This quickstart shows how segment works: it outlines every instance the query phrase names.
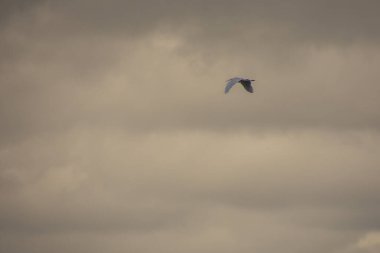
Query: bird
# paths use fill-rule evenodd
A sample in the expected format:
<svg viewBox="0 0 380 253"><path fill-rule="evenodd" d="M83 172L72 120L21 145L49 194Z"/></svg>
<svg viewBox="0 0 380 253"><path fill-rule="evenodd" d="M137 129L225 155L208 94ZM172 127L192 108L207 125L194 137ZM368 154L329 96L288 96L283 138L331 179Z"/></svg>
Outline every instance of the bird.
<svg viewBox="0 0 380 253"><path fill-rule="evenodd" d="M239 77L235 77L226 81L227 83L225 87L225 94L227 94L232 87L236 84L238 83L242 84L246 91L253 93L253 88L251 84L251 83L255 81L255 80L248 79Z"/></svg>

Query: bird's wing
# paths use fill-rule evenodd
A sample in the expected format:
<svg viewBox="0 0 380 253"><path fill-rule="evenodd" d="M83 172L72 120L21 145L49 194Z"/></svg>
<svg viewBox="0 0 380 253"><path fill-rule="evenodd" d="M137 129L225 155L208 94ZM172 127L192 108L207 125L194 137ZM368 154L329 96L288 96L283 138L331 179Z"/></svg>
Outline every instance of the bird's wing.
<svg viewBox="0 0 380 253"><path fill-rule="evenodd" d="M234 78L230 78L232 79L227 80L227 83L225 87L225 93L228 93L231 88L237 83L244 78L236 77Z"/></svg>
<svg viewBox="0 0 380 253"><path fill-rule="evenodd" d="M251 84L247 85L243 85L243 86L245 89L246 90L251 93L255 92L254 91L253 88Z"/></svg>

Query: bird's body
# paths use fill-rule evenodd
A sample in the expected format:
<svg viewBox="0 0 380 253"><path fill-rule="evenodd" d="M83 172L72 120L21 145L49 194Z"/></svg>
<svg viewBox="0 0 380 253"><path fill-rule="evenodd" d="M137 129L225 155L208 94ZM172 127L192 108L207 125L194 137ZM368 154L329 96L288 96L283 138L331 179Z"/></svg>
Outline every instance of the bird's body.
<svg viewBox="0 0 380 253"><path fill-rule="evenodd" d="M236 84L238 83L242 84L242 85L245 89L247 91L251 93L253 93L253 88L251 84L251 83L256 80L252 80L244 78L239 77L235 77L228 80L225 88L225 93L228 93L231 88Z"/></svg>

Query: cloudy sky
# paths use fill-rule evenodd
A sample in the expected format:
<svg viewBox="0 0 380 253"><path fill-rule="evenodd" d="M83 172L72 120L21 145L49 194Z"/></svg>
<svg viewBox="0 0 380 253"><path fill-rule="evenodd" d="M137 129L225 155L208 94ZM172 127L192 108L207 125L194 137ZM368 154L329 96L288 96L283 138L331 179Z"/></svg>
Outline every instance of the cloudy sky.
<svg viewBox="0 0 380 253"><path fill-rule="evenodd" d="M104 253L134 252L145 253L228 253L232 252L247 253L380 253L380 70L380 1L242 0L238 1L218 0L122 0L18 1L1 1L0 23L0 252L13 253ZM223 93L225 80L235 76L256 78L253 95L236 85L227 96Z"/></svg>

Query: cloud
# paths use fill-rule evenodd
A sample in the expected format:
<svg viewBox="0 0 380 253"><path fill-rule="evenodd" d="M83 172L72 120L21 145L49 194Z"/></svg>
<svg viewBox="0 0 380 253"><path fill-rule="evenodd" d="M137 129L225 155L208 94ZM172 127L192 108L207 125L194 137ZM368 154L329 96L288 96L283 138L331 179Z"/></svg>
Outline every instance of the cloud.
<svg viewBox="0 0 380 253"><path fill-rule="evenodd" d="M2 172L3 189L1 215L2 231L7 233L11 241L16 237L28 238L44 248L41 243L32 238L37 234L46 239L60 234L62 239L52 239L52 245L60 245L76 233L75 245L91 240L104 246L115 240L117 246L124 240L137 240L133 247L151 253L154 248L146 247L142 241L163 238L158 249L163 250L171 247L178 248L185 247L186 238L190 238L191 246L186 250L206 248L209 252L223 248L231 249L246 245L242 250L255 249L270 252L276 248L272 241L285 244L303 237L318 244L322 241L352 243L339 238L338 233L360 235L368 229L378 229L377 174L378 157L373 151L378 142L376 135L351 135L351 141L346 141L347 135L309 133L289 135L260 135L242 134L230 135L202 132L189 132L143 135L130 134L112 129L94 129L84 128L59 137L46 136L38 141L34 140L2 153L1 159L6 170ZM95 241L99 234L107 234L106 239ZM299 245L305 250L310 249L310 243ZM178 243L172 243L168 238L178 237ZM290 243L285 248L290 252L295 249ZM256 243L249 243L248 235L253 236ZM300 236L311 228L316 231ZM282 237L293 230L294 236ZM322 249L331 250L336 246L330 245ZM82 250L89 251L93 248L89 245ZM123 249L128 249L129 245L121 244ZM223 245L219 248L211 242ZM118 251L109 245L111 251ZM203 145L208 149L200 149Z"/></svg>
<svg viewBox="0 0 380 253"><path fill-rule="evenodd" d="M260 19L258 24L245 18L235 18L238 24L230 24L219 8L231 8L230 3L215 5L211 0L204 5L184 6L179 3L159 14L140 19L134 10L152 11L168 5L164 1L160 4L135 2L110 4L94 3L93 11L85 10L87 3L81 1L62 5L54 2L32 9L32 13L25 18L15 18L3 34L4 44L15 52L2 62L2 114L6 122L2 129L8 139L12 136L11 131L16 131L18 136L25 131L47 131L44 126L56 128L68 127L83 121L89 124L104 122L118 126L122 125L137 129L147 129L187 127L206 128L282 128L307 127L379 129L376 67L379 60L379 49L375 46L362 47L360 43L347 47L328 47L316 48L297 39L295 43L258 35L249 30L243 33L244 38L235 38L235 31L227 26L240 27L239 22L246 26L253 25L265 30L272 29L271 23ZM221 97L218 91L223 89L224 80L234 75L254 76L258 80L256 90L260 96L248 97L238 103L232 101L238 90L228 97ZM307 8L302 5L281 6L260 4L258 9L268 10L269 19L275 22L283 22L270 11L276 9L303 13L293 8ZM232 38L214 40L213 33L218 30L215 23L218 19L223 32ZM285 20L284 24L289 30L284 33L269 33L275 36L291 36L302 32L292 28ZM117 23L115 32L107 33L108 29L100 30L98 22L108 28ZM145 33L133 34L128 26L131 22L138 31ZM155 19L166 21L165 17L174 20L167 26ZM101 20L101 14L108 18L117 9L111 20ZM204 8L211 11L206 15L196 11ZM247 2L241 2L244 6L254 8ZM123 6L127 11L123 14L119 13ZM209 30L212 38L202 32ZM287 18L299 16L288 14ZM75 31L83 26L83 31ZM301 20L295 24L304 24ZM183 12L187 15L178 15Z"/></svg>
<svg viewBox="0 0 380 253"><path fill-rule="evenodd" d="M380 60L377 1L265 1L106 1L72 1L4 2L0 31L0 195L0 251L9 252L105 252L233 252L328 252L351 253L374 252L379 228L378 181L379 109L378 67ZM237 86L227 96L223 94L225 80L235 75L256 78L255 94L249 94Z"/></svg>
<svg viewBox="0 0 380 253"><path fill-rule="evenodd" d="M369 233L363 238L359 240L358 245L359 248L368 250L368 252L375 252L380 249L380 234L377 232L373 232Z"/></svg>

